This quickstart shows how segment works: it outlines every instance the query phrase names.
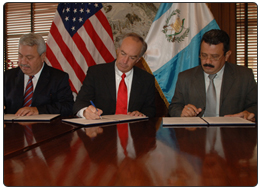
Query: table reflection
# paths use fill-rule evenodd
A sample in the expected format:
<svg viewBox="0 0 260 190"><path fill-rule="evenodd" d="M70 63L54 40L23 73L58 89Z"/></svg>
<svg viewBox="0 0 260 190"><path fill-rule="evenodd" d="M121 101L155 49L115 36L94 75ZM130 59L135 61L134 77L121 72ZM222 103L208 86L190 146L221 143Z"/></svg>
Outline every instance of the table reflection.
<svg viewBox="0 0 260 190"><path fill-rule="evenodd" d="M256 185L257 179L253 177L256 171L252 170L251 171L250 160L256 165L256 160L251 160L254 155L256 148L257 135L256 128L240 128L217 127L215 128L199 128L193 131L185 129L176 129L176 135L180 149L180 152L186 156L190 161L199 160L200 164L196 163L194 164L198 169L200 178L199 185L204 186L233 186ZM212 149L210 144L211 140L215 141ZM244 172L248 170L248 174ZM209 133L215 133L213 135Z"/></svg>
<svg viewBox="0 0 260 190"><path fill-rule="evenodd" d="M257 128L223 127L166 128L162 127L162 118L154 118L149 120L126 123L128 135L125 149L118 134L118 125L112 125L81 128L63 124L55 126L53 131L49 125L33 124L32 129L34 133L35 146L25 152L10 156L4 160L4 183L8 186L253 186L257 184ZM16 142L25 143L25 129L14 123L8 130L4 129L9 138L21 138ZM49 141L46 135L48 131L52 131L51 139L56 132L56 137ZM15 130L18 134L8 133ZM24 146L24 145L12 149L16 150ZM6 142L5 147L12 146ZM75 130L66 130L70 128Z"/></svg>

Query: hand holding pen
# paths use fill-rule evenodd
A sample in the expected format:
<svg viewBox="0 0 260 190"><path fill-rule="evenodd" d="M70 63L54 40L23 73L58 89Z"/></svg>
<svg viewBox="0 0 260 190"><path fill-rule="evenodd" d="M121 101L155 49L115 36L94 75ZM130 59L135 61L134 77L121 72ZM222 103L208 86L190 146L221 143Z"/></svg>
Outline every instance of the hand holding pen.
<svg viewBox="0 0 260 190"><path fill-rule="evenodd" d="M101 114L104 112L100 109L96 108L96 107L92 101L90 100L91 105L86 108L83 113L84 117L87 119L93 120L94 119L102 119Z"/></svg>

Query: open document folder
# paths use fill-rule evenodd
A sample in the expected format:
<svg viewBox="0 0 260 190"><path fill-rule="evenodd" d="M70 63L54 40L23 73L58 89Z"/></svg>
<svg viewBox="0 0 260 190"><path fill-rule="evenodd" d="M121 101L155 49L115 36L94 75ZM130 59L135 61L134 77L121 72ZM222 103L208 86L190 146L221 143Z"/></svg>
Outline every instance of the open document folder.
<svg viewBox="0 0 260 190"><path fill-rule="evenodd" d="M255 125L255 123L239 117L195 117L163 117L163 124L165 127L170 126L214 126L242 126L240 125L247 126L251 125L249 126Z"/></svg>
<svg viewBox="0 0 260 190"><path fill-rule="evenodd" d="M43 114L27 116L15 116L15 114L4 114L4 121L49 121L59 116L61 114Z"/></svg>
<svg viewBox="0 0 260 190"><path fill-rule="evenodd" d="M121 114L117 114L119 115L102 115L102 119L92 120L88 120L84 118L78 118L66 119L62 119L62 121L76 124L85 125L103 124L112 123L116 123L128 121L132 121L139 120L148 119L148 117L140 117L127 115Z"/></svg>

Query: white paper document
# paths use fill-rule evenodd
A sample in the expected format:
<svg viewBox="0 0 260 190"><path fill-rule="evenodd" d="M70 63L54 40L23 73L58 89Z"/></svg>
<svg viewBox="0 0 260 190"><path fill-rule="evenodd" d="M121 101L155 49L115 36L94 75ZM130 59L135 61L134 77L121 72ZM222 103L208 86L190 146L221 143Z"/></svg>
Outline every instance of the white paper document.
<svg viewBox="0 0 260 190"><path fill-rule="evenodd" d="M238 117L203 117L204 120L210 125L234 125L232 126L239 125L237 126L242 125L255 125L255 123L245 119Z"/></svg>
<svg viewBox="0 0 260 190"><path fill-rule="evenodd" d="M4 121L49 121L59 116L61 114L43 114L27 116L15 116L15 114L4 114Z"/></svg>
<svg viewBox="0 0 260 190"><path fill-rule="evenodd" d="M163 125L176 126L183 126L181 125L189 126L187 125L192 126L199 126L197 125L203 126L207 126L207 123L199 117L163 117Z"/></svg>
<svg viewBox="0 0 260 190"><path fill-rule="evenodd" d="M62 121L72 123L84 125L104 124L107 123L117 123L125 121L130 121L141 120L148 119L148 117L139 117L127 115L121 114L117 114L119 115L103 115L102 118L94 120L88 120L84 118L78 118L66 119L62 119Z"/></svg>
<svg viewBox="0 0 260 190"><path fill-rule="evenodd" d="M195 117L163 117L163 124L165 127L170 126L251 126L255 125L255 123L239 117Z"/></svg>

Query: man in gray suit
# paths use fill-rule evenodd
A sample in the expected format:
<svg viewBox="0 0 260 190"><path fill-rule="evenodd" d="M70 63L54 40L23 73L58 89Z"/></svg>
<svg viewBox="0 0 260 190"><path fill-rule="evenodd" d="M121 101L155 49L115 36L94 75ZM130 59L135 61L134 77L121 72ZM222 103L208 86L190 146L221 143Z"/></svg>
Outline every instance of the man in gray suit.
<svg viewBox="0 0 260 190"><path fill-rule="evenodd" d="M200 53L201 65L183 72L179 74L174 96L173 96L172 101L169 107L169 115L176 117L182 116L183 117L203 116L206 108L206 93L209 83L208 74L217 74L214 80L216 92L216 117L221 116L232 116L241 117L250 120L255 120L255 116L257 116L257 85L253 75L252 70L245 67L229 63L227 61L231 53L229 49L229 37L227 33L221 30L212 30L205 33L201 41L201 48Z"/></svg>
<svg viewBox="0 0 260 190"><path fill-rule="evenodd" d="M79 117L84 117L87 119L98 119L101 114L108 115L116 113L117 94L122 74L125 72L126 76L124 80L126 84L128 93L127 108L128 114L135 116L143 116L154 117L156 112L155 105L155 80L153 75L135 66L134 66L139 60L145 52L147 48L146 42L138 35L134 33L130 33L125 36L121 42L120 46L117 50L117 59L110 63L100 64L89 67L86 77L78 94L72 111ZM92 100L96 108L90 102Z"/></svg>

